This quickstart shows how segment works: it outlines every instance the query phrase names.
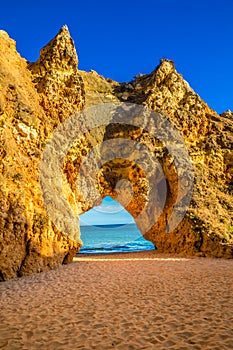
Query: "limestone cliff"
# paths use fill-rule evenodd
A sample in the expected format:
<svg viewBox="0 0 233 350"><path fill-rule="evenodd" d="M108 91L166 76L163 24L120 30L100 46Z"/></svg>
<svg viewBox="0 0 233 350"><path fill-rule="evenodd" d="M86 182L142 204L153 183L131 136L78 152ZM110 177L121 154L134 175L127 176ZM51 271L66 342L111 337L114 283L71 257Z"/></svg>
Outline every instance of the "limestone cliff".
<svg viewBox="0 0 233 350"><path fill-rule="evenodd" d="M69 32L67 26L63 26L55 38L41 50L39 58L37 62L28 64L28 68L32 71L32 80L39 94L40 104L47 116L47 122L52 123L52 127L57 126L58 124L66 119L76 111L84 106L84 87L83 80L77 69L78 65L78 59L74 44Z"/></svg>
<svg viewBox="0 0 233 350"><path fill-rule="evenodd" d="M186 216L177 229L171 234L166 234L162 220L155 225L144 237L151 240L160 251L206 256L231 257L233 250L232 219L233 215L232 185L233 163L232 159L233 155L233 120L230 110L220 116L203 101L176 70L173 61L163 59L158 66L151 74L138 76L132 82L120 84L109 79L103 83L103 78L94 72L82 73L86 94L86 105L98 104L102 101L108 102L117 98L120 101L141 104L168 117L176 126L182 135L192 160L195 174L195 185L191 204ZM114 186L109 186L119 168L126 166L122 164L111 164L112 174L112 179L99 185L99 191L115 198ZM146 193L140 190L137 185L133 189L140 194L136 201L126 208L135 217L138 213ZM128 165L128 175L132 183L139 177L143 178L142 174L133 175L136 170ZM171 189L176 186L176 180L166 171L167 179ZM132 130L125 131L125 137L133 138ZM111 138L111 131L107 130L105 134L105 139ZM172 200L168 206L168 211L164 213L169 215L172 205ZM122 173L112 182L115 183L122 178ZM136 139L141 142L144 136L142 135ZM106 179L110 177L110 173L104 174ZM116 137L120 135L119 129L115 134ZM165 162L165 157L160 159L161 163ZM69 169L73 168L69 164Z"/></svg>
<svg viewBox="0 0 233 350"><path fill-rule="evenodd" d="M7 279L53 268L66 261L71 261L73 256L80 246L80 242L71 241L65 236L58 232L48 217L43 205L39 183L39 170L41 154L46 141L60 120L82 107L84 94L82 80L77 70L77 55L67 29L63 28L55 39L42 50L40 60L31 67L37 72L36 79L32 77L26 61L16 51L15 43L4 31L0 31L0 134L1 140L0 165L0 280ZM32 81L34 79L37 83L38 93ZM69 90L68 99L61 94L67 94ZM68 53L67 57L63 54L66 49ZM46 73L43 72L46 65ZM78 86L75 85L78 80Z"/></svg>
<svg viewBox="0 0 233 350"><path fill-rule="evenodd" d="M170 190L163 215L158 222L144 235L161 251L204 256L233 257L233 180L233 117L230 111L220 115L213 111L193 90L176 70L173 62L164 58L152 73L136 77L129 83L117 83L110 79L106 79L94 71L86 72L77 70L78 60L73 41L65 25L55 38L42 49L38 60L34 63L28 63L17 53L14 41L4 32L0 31L0 135L1 139L0 166L0 280L7 279L53 268L62 263L69 262L80 247L81 241L73 241L61 233L50 220L44 207L39 181L41 155L48 139L59 124L84 107L110 102L129 102L145 106L164 115L175 124L183 137L193 163L195 176L193 196L190 207L184 219L174 231L169 234L165 232L166 221L172 211L176 194L176 170L163 145L159 144L140 128L121 127L110 125L88 132L74 142L67 155L64 166L64 175L75 198L75 205L78 213L85 212L97 203L91 197L85 201L76 187L81 162L93 145L122 136L147 145L158 158L164 170ZM117 199L116 185L119 180L128 179L132 183L134 194L130 204L123 204L135 218L147 201L148 186L145 175L139 165L117 159L104 165L98 175L97 187L102 197L109 195ZM86 177L92 181L93 173L88 173Z"/></svg>
<svg viewBox="0 0 233 350"><path fill-rule="evenodd" d="M193 196L189 212L180 226L188 225L188 229L181 240L180 229L173 237L157 235L153 240L157 247L167 251L174 251L187 252L191 251L218 256L225 255L222 251L228 251L227 255L231 256L233 248L222 243L233 243L232 226L233 209L232 190L233 183L232 179L233 169L233 122L232 115L229 111L220 116L212 110L208 106L192 89L182 76L178 74L172 61L164 59L156 69L150 74L138 77L132 82L122 84L115 89L115 94L122 100L142 104L169 117L181 133L191 156L195 173L195 183ZM196 247L192 238L191 240L193 248L187 245L187 237L190 237L192 230L197 240ZM212 242L220 239L221 243L214 248ZM176 236L179 242L175 245Z"/></svg>

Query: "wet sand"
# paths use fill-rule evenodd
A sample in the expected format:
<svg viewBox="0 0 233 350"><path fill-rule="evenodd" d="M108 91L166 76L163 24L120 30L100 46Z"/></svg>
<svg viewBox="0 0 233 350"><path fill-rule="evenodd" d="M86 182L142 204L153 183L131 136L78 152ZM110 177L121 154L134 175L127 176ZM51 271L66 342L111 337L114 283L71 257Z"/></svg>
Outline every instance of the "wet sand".
<svg viewBox="0 0 233 350"><path fill-rule="evenodd" d="M0 348L11 350L18 349L22 350L31 349L59 350L76 349L85 350L96 349L100 350L119 349L125 350L160 349L207 349L212 350L233 349L233 260L202 258L186 258L175 256L161 255L154 251L147 252L98 255L79 255L72 264L60 267L59 269L15 280L0 283Z"/></svg>

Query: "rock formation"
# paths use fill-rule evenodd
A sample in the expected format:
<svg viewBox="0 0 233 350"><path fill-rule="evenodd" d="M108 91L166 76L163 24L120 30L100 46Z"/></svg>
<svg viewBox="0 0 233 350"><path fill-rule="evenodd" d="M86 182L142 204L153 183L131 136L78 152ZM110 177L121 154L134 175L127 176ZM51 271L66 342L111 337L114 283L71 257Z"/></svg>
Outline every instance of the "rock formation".
<svg viewBox="0 0 233 350"><path fill-rule="evenodd" d="M17 53L14 41L4 32L0 30L0 134L1 140L0 161L0 281L53 268L60 264L70 262L81 245L81 240L72 240L57 229L45 210L39 182L40 165L42 153L47 142L57 126L76 112L88 106L111 102L129 102L141 105L160 113L173 122L181 134L191 157L195 174L194 189L190 207L184 219L172 233L165 232L167 218L171 213L174 204L176 189L176 180L175 168L169 158L163 145L159 145L159 153L155 151L155 140L151 140L143 129L108 125L86 133L74 142L66 157L63 170L64 177L75 200L76 213L85 212L98 203L94 199L84 200L76 185L78 179L80 164L89 150L96 144L122 136L146 144L158 158L167 177L169 191L165 207L165 215L145 234L145 238L151 240L160 251L201 256L226 257L233 257L233 179L233 116L230 110L220 116L208 107L176 70L173 62L165 59L161 61L159 65L151 74L139 76L129 83L117 83L110 79L106 79L95 72L78 71L78 60L73 41L65 25L55 38L42 49L38 61L30 64ZM148 187L145 174L137 164L121 159L105 163L98 175L97 188L102 197L109 195L117 199L116 185L119 180L130 180L134 192L133 199L129 204L125 204L127 210L136 218L147 201Z"/></svg>
<svg viewBox="0 0 233 350"><path fill-rule="evenodd" d="M62 263L71 261L80 246L80 242L72 241L57 230L49 219L44 207L39 184L39 176L40 158L47 139L59 122L60 118L64 119L71 113L82 108L84 101L84 95L82 79L77 70L77 57L72 40L66 27L59 32L56 38L42 50L40 59L41 67L36 63L29 68L36 72L33 78L28 67L26 60L20 57L15 48L15 43L4 31L0 31L0 132L1 142L0 167L0 279L3 280L53 268ZM69 90L68 98L63 97ZM36 80L36 88L33 84L32 80ZM62 107L65 112L60 116ZM46 66L46 72L42 69ZM68 55L64 54L67 49ZM78 84L76 89L76 80Z"/></svg>
<svg viewBox="0 0 233 350"><path fill-rule="evenodd" d="M178 74L172 61L163 59L158 66L151 74L139 76L129 83L117 83L109 79L105 80L105 85L103 85L103 77L92 71L88 73L80 72L83 76L86 95L86 105L91 105L95 103L114 101L117 97L119 101L141 104L168 117L176 126L182 135L192 160L195 174L195 182L192 200L188 211L184 219L176 230L170 234L166 233L163 224L159 221L144 237L152 241L159 250L165 252L172 252L202 256L232 257L233 247L232 221L233 205L232 195L233 187L232 177L233 171L233 151L233 122L232 113L228 111L220 116L207 105L193 90L180 74ZM126 209L135 217L140 210L140 200L138 206L132 203ZM114 188L104 194L115 197ZM131 182L138 177L129 170ZM170 188L176 187L176 182L171 179ZM138 187L134 186L140 194L141 199L143 194ZM99 191L105 193L104 189L100 186ZM106 130L105 139L110 137ZM119 163L113 173L120 168ZM170 175L165 170L169 182ZM121 179L121 174L114 182ZM129 130L128 137L132 137ZM109 172L106 177L111 178ZM106 188L112 187L106 184ZM168 207L172 208L171 202ZM163 163L163 158L159 161Z"/></svg>

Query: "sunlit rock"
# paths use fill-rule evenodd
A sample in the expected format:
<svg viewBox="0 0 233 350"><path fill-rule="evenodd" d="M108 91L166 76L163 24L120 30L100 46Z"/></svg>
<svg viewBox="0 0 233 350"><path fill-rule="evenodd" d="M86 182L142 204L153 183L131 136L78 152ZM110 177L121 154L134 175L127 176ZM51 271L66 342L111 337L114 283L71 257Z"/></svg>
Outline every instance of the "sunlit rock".
<svg viewBox="0 0 233 350"><path fill-rule="evenodd" d="M131 187L126 187L124 199L122 203L136 220L148 200L148 177L139 165L132 161L123 159L108 160L102 167L95 180L91 171L85 175L92 186L94 180L100 197L95 200L91 196L85 200L77 188L80 165L90 150L97 145L116 138L126 138L146 145L152 154L158 158L165 175L168 190L163 214L144 235L150 241L162 252L168 252L202 256L233 257L233 203L232 199L233 187L232 175L233 123L232 113L228 111L220 116L203 101L176 70L173 61L163 59L155 70L150 74L140 75L130 82L120 84L110 79L106 79L94 71L86 72L78 70L78 60L73 41L65 25L53 40L41 50L40 58L34 63L29 63L17 53L15 43L4 31L0 31L0 135L1 139L0 166L0 279L4 280L53 268L60 264L70 262L81 245L78 226L75 240L70 239L57 229L46 211L39 182L41 158L47 142L57 127L75 113L85 107L106 103L128 102L144 106L163 115L171 121L179 131L190 154L194 171L194 186L192 200L185 217L176 229L168 233L166 228L176 200L177 182L177 170L164 145L158 144L143 128L112 125L104 125L83 135L72 144L66 156L63 169L64 191L75 213L81 214L100 202L102 197L111 196L116 200L123 189L119 186L120 181L125 180L131 183Z"/></svg>

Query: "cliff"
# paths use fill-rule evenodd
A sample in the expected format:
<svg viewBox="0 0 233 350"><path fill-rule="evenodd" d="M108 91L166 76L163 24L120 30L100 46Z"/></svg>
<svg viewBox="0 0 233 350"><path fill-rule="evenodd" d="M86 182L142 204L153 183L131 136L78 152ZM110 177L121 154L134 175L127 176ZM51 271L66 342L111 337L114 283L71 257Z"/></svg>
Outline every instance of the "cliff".
<svg viewBox="0 0 233 350"><path fill-rule="evenodd" d="M80 72L83 76L86 95L86 104L90 105L95 103L115 101L116 97L120 101L144 105L152 110L160 113L172 121L182 136L189 153L194 171L194 185L191 203L184 219L176 230L169 234L165 231L162 218L157 223L144 237L152 241L160 251L203 256L232 257L233 247L233 228L232 224L233 204L232 196L233 192L232 176L233 172L233 120L231 111L228 111L220 116L205 103L176 70L173 62L164 58L152 73L136 77L132 82L120 84L109 79L105 79L105 85L103 85L103 77L92 71L88 73ZM165 169L166 176L171 189L176 187L177 183ZM141 203L126 207L134 217ZM171 215L172 201L168 206L168 212L164 212ZM114 198L114 191L106 193ZM165 162L165 156L160 162ZM146 193L141 193L141 197L146 195ZM109 138L106 133L105 138Z"/></svg>
<svg viewBox="0 0 233 350"><path fill-rule="evenodd" d="M156 223L145 233L145 237L153 242L160 251L202 256L233 257L233 202L232 198L233 188L232 176L233 172L233 114L229 111L219 116L202 100L176 70L173 62L164 58L151 74L139 76L129 83L117 83L110 79L106 79L94 71L86 72L78 71L78 59L73 41L65 25L55 38L42 49L38 61L30 64L17 53L15 43L4 31L0 31L0 135L1 139L0 166L0 281L53 268L60 264L70 262L82 244L79 238L79 227L77 227L77 239L73 240L58 230L46 211L39 181L41 159L45 146L56 128L76 112L86 107L111 102L115 103L126 102L144 106L163 115L175 125L182 136L191 158L194 171L194 187L191 203L184 219L173 232L167 233L165 227L174 205L177 183L174 165L165 152L166 146L156 144L155 140L151 140L141 128L132 128L125 126L123 130L110 123L92 131L88 131L75 141L66 156L63 169L64 189L71 192L69 201L79 215L100 202L100 198L109 195L117 199L116 185L121 179L130 180L134 192L132 201L123 203L128 211L136 218L148 199L148 185L146 177L140 166L131 162L117 159L106 163L101 169L98 175L97 187L100 197L95 197L94 192L87 198L82 196L77 186L80 167L84 158L93 146L118 137L123 133L125 138L133 139L140 143L146 143L153 154L157 155L164 170L169 189L164 212ZM94 185L93 170L88 170L86 189ZM81 121L77 126L83 128Z"/></svg>
<svg viewBox="0 0 233 350"><path fill-rule="evenodd" d="M3 280L54 268L62 263L72 261L73 256L78 250L81 243L77 241L72 241L56 230L45 211L39 183L39 171L41 155L47 139L59 122L62 104L65 111L62 115L63 119L83 106L83 94L82 79L77 70L77 57L73 42L68 32L67 28L63 28L56 37L46 48L42 49L40 58L41 68L38 73L39 64L35 63L32 68L37 73L33 79L26 60L17 53L15 43L4 31L0 31L0 132L1 142L0 167L0 279ZM72 83L73 79L79 83L77 88ZM63 55L66 48L70 50L67 56ZM35 87L34 80L38 83ZM42 70L46 67L46 73ZM64 97L65 93L69 97Z"/></svg>

